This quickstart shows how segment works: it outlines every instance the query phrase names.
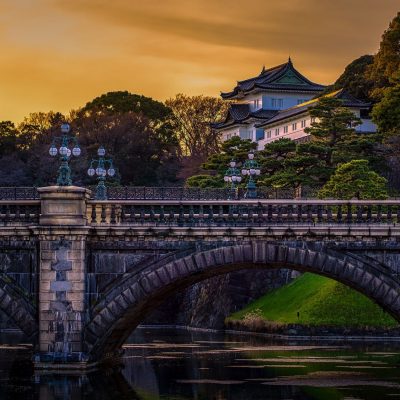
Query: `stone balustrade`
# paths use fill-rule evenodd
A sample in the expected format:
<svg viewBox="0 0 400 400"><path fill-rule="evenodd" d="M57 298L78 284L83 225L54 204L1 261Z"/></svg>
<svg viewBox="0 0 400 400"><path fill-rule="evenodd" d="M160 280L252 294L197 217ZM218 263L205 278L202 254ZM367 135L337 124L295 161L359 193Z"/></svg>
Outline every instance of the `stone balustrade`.
<svg viewBox="0 0 400 400"><path fill-rule="evenodd" d="M13 225L11 226L27 225L36 224L39 222L40 210L40 200L0 200L0 226L6 226Z"/></svg>
<svg viewBox="0 0 400 400"><path fill-rule="evenodd" d="M184 201L172 200L137 200L119 201L115 200L103 201L88 201L87 217L90 225L147 225L198 226L208 225L213 226L248 226L313 224L395 224L400 222L400 200L311 200L277 200L205 200L201 201L189 200Z"/></svg>

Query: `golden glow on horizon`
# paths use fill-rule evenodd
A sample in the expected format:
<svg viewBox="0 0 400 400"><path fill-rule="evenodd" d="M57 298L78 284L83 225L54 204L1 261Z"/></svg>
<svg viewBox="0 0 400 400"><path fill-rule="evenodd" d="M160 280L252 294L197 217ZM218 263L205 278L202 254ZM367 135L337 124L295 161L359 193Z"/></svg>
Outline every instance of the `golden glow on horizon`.
<svg viewBox="0 0 400 400"><path fill-rule="evenodd" d="M349 62L364 54L376 52L383 32L398 10L398 0L288 0L283 2L228 0L145 0L0 0L0 120L10 119L18 123L29 112L50 110L67 112L108 91L125 90L164 100L178 93L219 96L220 91L230 91L237 81L257 75L264 64L267 68L285 62L290 54L296 68L314 82L327 84L335 80Z"/></svg>

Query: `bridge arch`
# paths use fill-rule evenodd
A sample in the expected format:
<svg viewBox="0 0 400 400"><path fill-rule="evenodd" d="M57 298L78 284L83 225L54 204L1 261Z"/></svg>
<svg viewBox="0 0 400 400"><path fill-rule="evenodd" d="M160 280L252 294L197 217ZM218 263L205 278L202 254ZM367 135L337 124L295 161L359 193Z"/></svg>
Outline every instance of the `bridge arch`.
<svg viewBox="0 0 400 400"><path fill-rule="evenodd" d="M36 310L22 290L8 277L0 274L0 310L4 312L15 324L28 338L35 338L38 333L38 325L36 315Z"/></svg>
<svg viewBox="0 0 400 400"><path fill-rule="evenodd" d="M287 268L305 272L310 272L334 279L362 293L372 299L400 322L400 285L392 276L388 268L369 259L337 253L325 247L316 250L282 244L255 241L245 244L222 247L189 255L162 265L149 266L131 275L107 292L92 310L92 317L85 329L85 340L90 358L97 360L121 347L136 326L143 320L145 316L163 302L165 298L174 292L211 277L243 269Z"/></svg>

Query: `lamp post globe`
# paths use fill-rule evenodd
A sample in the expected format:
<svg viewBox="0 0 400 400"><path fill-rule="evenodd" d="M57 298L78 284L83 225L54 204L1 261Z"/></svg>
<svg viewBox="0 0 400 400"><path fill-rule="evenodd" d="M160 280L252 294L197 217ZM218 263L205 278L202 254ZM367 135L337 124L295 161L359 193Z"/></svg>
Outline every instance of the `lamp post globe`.
<svg viewBox="0 0 400 400"><path fill-rule="evenodd" d="M68 148L65 146L61 146L59 150L60 155L65 156L67 156L68 152Z"/></svg>
<svg viewBox="0 0 400 400"><path fill-rule="evenodd" d="M72 150L72 154L76 157L80 156L81 152L81 150L79 146L75 146Z"/></svg>
<svg viewBox="0 0 400 400"><path fill-rule="evenodd" d="M87 171L89 176L97 176L98 182L96 188L96 194L95 196L96 200L107 200L107 189L105 185L105 182L107 175L111 177L115 176L116 172L115 168L114 168L112 159L106 159L104 158L106 151L102 145L97 151L98 158L91 161L88 171Z"/></svg>
<svg viewBox="0 0 400 400"><path fill-rule="evenodd" d="M236 191L236 185L240 183L241 180L240 171L236 166L237 165L235 161L231 160L229 164L229 168L225 171L224 177L224 181L230 188L231 189L229 195L228 193L228 198L235 198L237 194Z"/></svg>
<svg viewBox="0 0 400 400"><path fill-rule="evenodd" d="M103 171L101 167L97 167L95 171L97 176L102 176L103 174L102 170Z"/></svg>
<svg viewBox="0 0 400 400"><path fill-rule="evenodd" d="M89 174L87 175L91 177L95 175L95 169L91 167L90 167L87 172Z"/></svg>
<svg viewBox="0 0 400 400"><path fill-rule="evenodd" d="M69 123L64 123L60 125L60 129L62 136L53 138L53 141L49 150L50 156L55 157L58 153L61 159L61 163L58 171L57 184L60 186L68 186L72 185L71 176L71 170L68 163L71 155L72 154L77 157L81 154L77 139L73 135L69 135L71 129ZM72 144L75 144L72 150L68 147ZM58 150L56 144L60 146Z"/></svg>
<svg viewBox="0 0 400 400"><path fill-rule="evenodd" d="M257 198L257 194L256 183L254 179L255 177L260 175L261 171L258 163L255 159L255 156L253 152L248 153L248 160L246 160L241 171L243 176L248 176L247 191L244 197L253 199Z"/></svg>
<svg viewBox="0 0 400 400"><path fill-rule="evenodd" d="M61 132L64 134L68 134L70 131L70 125L67 123L63 123L60 128Z"/></svg>
<svg viewBox="0 0 400 400"><path fill-rule="evenodd" d="M115 169L113 168L109 168L107 172L109 176L113 177L115 174Z"/></svg>
<svg viewBox="0 0 400 400"><path fill-rule="evenodd" d="M54 157L55 156L59 153L58 152L57 148L53 145L52 145L49 150L49 152L50 156Z"/></svg>

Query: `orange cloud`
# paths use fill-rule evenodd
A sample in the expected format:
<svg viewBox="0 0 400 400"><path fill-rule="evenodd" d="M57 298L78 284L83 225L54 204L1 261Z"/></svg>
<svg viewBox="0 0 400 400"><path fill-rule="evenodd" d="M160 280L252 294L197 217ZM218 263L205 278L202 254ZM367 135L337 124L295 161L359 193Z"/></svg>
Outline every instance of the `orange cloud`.
<svg viewBox="0 0 400 400"><path fill-rule="evenodd" d="M231 0L145 0L35 0L14 0L0 6L0 119L20 120L31 111L59 110L64 112L83 105L92 98L106 91L123 89L164 100L178 93L218 95L220 91L230 90L237 80L256 75L263 65L269 66L284 62L290 54L297 67L312 80L323 83L333 82L348 62L363 54L376 52L381 34L398 10L397 0L385 0L379 3L375 0L289 0L282 2Z"/></svg>

